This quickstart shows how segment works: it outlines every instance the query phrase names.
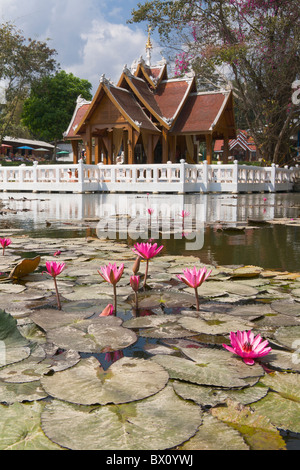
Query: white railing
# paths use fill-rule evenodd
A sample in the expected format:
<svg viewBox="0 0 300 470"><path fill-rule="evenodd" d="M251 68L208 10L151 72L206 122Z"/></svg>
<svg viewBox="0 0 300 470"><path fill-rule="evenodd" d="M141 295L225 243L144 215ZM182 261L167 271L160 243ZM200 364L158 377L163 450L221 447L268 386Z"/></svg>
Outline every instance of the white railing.
<svg viewBox="0 0 300 470"><path fill-rule="evenodd" d="M227 192L231 193L248 192L261 192L292 191L295 181L300 180L300 167L290 168L279 168L274 164L270 167L260 167L244 165L240 165L236 162L229 164L208 165L206 161L201 164L188 164L182 159L180 163L174 164L170 162L165 164L123 165L86 165L81 160L78 164L50 165L38 165L36 161L31 167L23 165L16 167L0 167L0 191L65 192L152 192L156 193L175 192L179 193L198 192Z"/></svg>

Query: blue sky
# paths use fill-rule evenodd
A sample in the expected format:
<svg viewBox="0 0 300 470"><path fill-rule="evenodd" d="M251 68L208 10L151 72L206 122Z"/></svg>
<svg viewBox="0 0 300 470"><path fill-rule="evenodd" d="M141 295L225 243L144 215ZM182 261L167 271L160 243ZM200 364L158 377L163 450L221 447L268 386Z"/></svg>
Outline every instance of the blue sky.
<svg viewBox="0 0 300 470"><path fill-rule="evenodd" d="M58 54L57 59L62 69L79 77L88 79L93 84L93 93L97 88L100 76L104 73L107 78L117 81L122 71L124 65L131 66L132 62L141 56L146 57L145 48L147 37L147 24L128 25L127 21L131 16L132 9L137 7L139 0L0 0L0 12L1 22L11 21L22 31L25 37L29 37L39 40L49 40L49 46L57 50ZM162 58L161 51L158 43L152 37L153 49L152 57L154 62Z"/></svg>

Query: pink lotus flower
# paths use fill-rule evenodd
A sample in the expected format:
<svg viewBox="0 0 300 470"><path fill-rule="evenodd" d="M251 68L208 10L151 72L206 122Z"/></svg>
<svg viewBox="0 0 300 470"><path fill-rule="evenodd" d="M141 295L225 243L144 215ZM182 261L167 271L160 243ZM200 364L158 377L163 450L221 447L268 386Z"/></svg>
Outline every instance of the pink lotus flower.
<svg viewBox="0 0 300 470"><path fill-rule="evenodd" d="M131 276L130 279L130 284L134 292L135 296L135 308L138 309L138 297L137 293L139 289L140 277L141 276Z"/></svg>
<svg viewBox="0 0 300 470"><path fill-rule="evenodd" d="M0 241L1 246L2 244L3 252L3 256L5 253L5 248L11 244L11 240L8 238L1 238Z"/></svg>
<svg viewBox="0 0 300 470"><path fill-rule="evenodd" d="M137 292L139 288L140 276L131 276L130 279L130 284L132 288L135 292Z"/></svg>
<svg viewBox="0 0 300 470"><path fill-rule="evenodd" d="M157 243L152 244L152 243L147 242L149 243L138 243L134 245L134 249L132 249L134 253L138 255L140 257L146 260L146 267L144 281L144 287L146 286L146 282L148 273L148 268L149 260L156 256L156 255L160 253L164 246L157 247Z"/></svg>
<svg viewBox="0 0 300 470"><path fill-rule="evenodd" d="M147 210L149 215L151 216L154 212L154 209L152 208L148 208Z"/></svg>
<svg viewBox="0 0 300 470"><path fill-rule="evenodd" d="M47 263L46 261L46 266L48 274L49 274L54 278L55 278L63 271L65 267L65 263L58 263L54 261L48 261Z"/></svg>
<svg viewBox="0 0 300 470"><path fill-rule="evenodd" d="M114 311L114 306L112 304L108 304L104 309L99 316L100 316L100 317L113 315Z"/></svg>
<svg viewBox="0 0 300 470"><path fill-rule="evenodd" d="M101 272L98 270L99 275L107 282L115 286L122 276L124 269L124 264L122 263L118 269L116 263L113 264L113 266L110 262L107 266L101 266L100 268Z"/></svg>
<svg viewBox="0 0 300 470"><path fill-rule="evenodd" d="M163 245L157 248L157 243L151 244L153 243L138 243L134 245L134 250L133 248L134 253L141 257L142 258L148 260L156 256L164 247Z"/></svg>
<svg viewBox="0 0 300 470"><path fill-rule="evenodd" d="M267 347L268 341L263 341L261 336L259 334L255 337L251 330L247 332L245 331L242 332L238 331L236 333L232 332L230 334L231 347L223 343L223 347L229 351L243 358L243 361L248 365L254 365L254 359L257 358L262 357L270 353L272 347Z"/></svg>
<svg viewBox="0 0 300 470"><path fill-rule="evenodd" d="M47 273L51 275L53 278L55 287L58 309L61 310L61 304L59 296L56 278L63 271L65 267L65 263L58 263L54 261L50 261L46 262Z"/></svg>
<svg viewBox="0 0 300 470"><path fill-rule="evenodd" d="M117 266L115 262L113 265L110 263L106 266L101 266L100 268L101 272L98 270L99 275L107 282L113 285L114 299L114 310L116 314L117 306L116 285L122 276L124 269L124 264L122 263L119 268Z"/></svg>
<svg viewBox="0 0 300 470"><path fill-rule="evenodd" d="M55 257L60 255L61 253L61 251L59 250L55 252L53 256L55 256Z"/></svg>
<svg viewBox="0 0 300 470"><path fill-rule="evenodd" d="M183 275L177 275L178 279L183 282L190 287L191 287L195 289L196 305L197 310L199 310L199 305L198 290L197 292L198 287L202 285L203 282L207 280L207 279L210 275L212 271L208 271L206 267L205 267L201 269L197 270L196 266L193 267L195 268L183 270Z"/></svg>
<svg viewBox="0 0 300 470"><path fill-rule="evenodd" d="M187 217L190 215L190 212L183 210L182 210L180 215L182 218Z"/></svg>

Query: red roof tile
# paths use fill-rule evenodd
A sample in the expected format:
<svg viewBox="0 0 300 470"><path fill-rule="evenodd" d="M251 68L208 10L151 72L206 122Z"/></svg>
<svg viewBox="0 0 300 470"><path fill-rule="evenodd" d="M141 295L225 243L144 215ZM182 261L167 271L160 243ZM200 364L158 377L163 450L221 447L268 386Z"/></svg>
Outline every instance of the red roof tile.
<svg viewBox="0 0 300 470"><path fill-rule="evenodd" d="M76 108L73 117L69 126L69 127L64 135L65 139L74 137L75 136L75 132L78 126L82 120L88 110L90 106L91 105L87 103L87 104L80 105L82 106Z"/></svg>
<svg viewBox="0 0 300 470"><path fill-rule="evenodd" d="M172 130L175 133L197 133L197 131L210 131L212 125L215 121L227 97L222 93L218 93L196 94L196 93L189 96L181 113Z"/></svg>
<svg viewBox="0 0 300 470"><path fill-rule="evenodd" d="M181 80L169 80L161 82L154 94L154 98L158 106L161 111L162 117L169 119L173 119L183 102L184 99L191 86L191 81Z"/></svg>

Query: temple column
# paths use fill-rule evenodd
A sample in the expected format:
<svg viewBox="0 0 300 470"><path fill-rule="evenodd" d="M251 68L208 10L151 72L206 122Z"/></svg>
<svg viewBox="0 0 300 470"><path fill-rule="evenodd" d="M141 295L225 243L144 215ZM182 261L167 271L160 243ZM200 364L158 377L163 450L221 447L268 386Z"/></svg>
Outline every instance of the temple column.
<svg viewBox="0 0 300 470"><path fill-rule="evenodd" d="M89 125L87 128L85 143L86 145L86 164L91 165L92 163L92 140L91 129Z"/></svg>
<svg viewBox="0 0 300 470"><path fill-rule="evenodd" d="M162 163L167 163L168 159L169 161L168 148L168 136L167 131L164 127L162 130Z"/></svg>
<svg viewBox="0 0 300 470"><path fill-rule="evenodd" d="M101 137L97 136L95 138L95 163L96 165L101 162L101 149L100 138Z"/></svg>
<svg viewBox="0 0 300 470"><path fill-rule="evenodd" d="M212 164L212 157L213 153L212 144L212 136L211 134L207 134L206 137L206 159L208 164Z"/></svg>
<svg viewBox="0 0 300 470"><path fill-rule="evenodd" d="M133 132L133 128L130 126L128 130L128 138L127 143L128 153L127 151L128 157L128 164L132 165L133 163L134 165L134 145L133 138L134 140Z"/></svg>
<svg viewBox="0 0 300 470"><path fill-rule="evenodd" d="M76 164L78 163L78 141L74 141L72 140L71 142L73 154L73 163Z"/></svg>
<svg viewBox="0 0 300 470"><path fill-rule="evenodd" d="M225 131L224 136L223 154L223 156L222 160L224 164L226 164L228 163L229 151L229 142L228 133L229 132Z"/></svg>
<svg viewBox="0 0 300 470"><path fill-rule="evenodd" d="M169 158L172 163L176 163L176 135L170 137L169 146L170 144L170 158Z"/></svg>

